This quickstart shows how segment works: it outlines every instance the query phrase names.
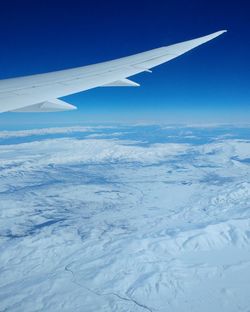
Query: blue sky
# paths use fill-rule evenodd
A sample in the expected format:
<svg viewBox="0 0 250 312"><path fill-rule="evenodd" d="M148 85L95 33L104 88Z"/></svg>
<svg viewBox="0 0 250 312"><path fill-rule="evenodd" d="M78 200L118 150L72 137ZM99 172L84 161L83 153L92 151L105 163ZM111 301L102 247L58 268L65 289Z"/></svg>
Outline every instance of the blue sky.
<svg viewBox="0 0 250 312"><path fill-rule="evenodd" d="M0 61L0 78L26 75L85 65L120 57L207 34L222 29L229 29L228 33L201 47L173 61L154 69L152 74L144 73L133 78L143 86L139 88L114 88L96 89L64 98L68 102L78 106L78 111L62 113L44 114L0 114L0 128L46 124L101 122L155 121L176 123L195 122L205 123L210 122L250 122L250 102L249 74L250 64L249 54L250 50L250 23L249 19L250 5L247 1L200 1L196 0L168 1L73 1L27 1L0 1L0 28L1 38Z"/></svg>

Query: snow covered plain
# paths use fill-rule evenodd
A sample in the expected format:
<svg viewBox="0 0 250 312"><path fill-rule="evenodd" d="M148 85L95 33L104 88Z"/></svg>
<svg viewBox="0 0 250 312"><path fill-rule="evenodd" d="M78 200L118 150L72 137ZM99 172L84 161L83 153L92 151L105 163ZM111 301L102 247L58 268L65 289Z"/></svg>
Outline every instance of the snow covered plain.
<svg viewBox="0 0 250 312"><path fill-rule="evenodd" d="M162 312L205 311L250 312L250 128L220 127L204 127L150 126L137 125L133 126L83 127L44 129L0 133L0 311L115 311L157 311Z"/></svg>

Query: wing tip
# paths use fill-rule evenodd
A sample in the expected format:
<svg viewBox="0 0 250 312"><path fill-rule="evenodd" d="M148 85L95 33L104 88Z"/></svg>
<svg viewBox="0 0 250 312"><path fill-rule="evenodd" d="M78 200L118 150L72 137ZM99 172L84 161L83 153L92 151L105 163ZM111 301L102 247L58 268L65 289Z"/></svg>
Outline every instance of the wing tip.
<svg viewBox="0 0 250 312"><path fill-rule="evenodd" d="M209 35L207 36L210 37L215 38L227 32L229 30L222 30L212 33Z"/></svg>
<svg viewBox="0 0 250 312"><path fill-rule="evenodd" d="M228 32L228 30L224 29L226 30L222 30L217 32L219 36L220 35L224 33Z"/></svg>
<svg viewBox="0 0 250 312"><path fill-rule="evenodd" d="M204 38L213 39L227 32L227 30L219 30L221 31L217 31L213 33L211 33L203 37Z"/></svg>
<svg viewBox="0 0 250 312"><path fill-rule="evenodd" d="M196 41L201 43L199 45L207 42L214 39L223 34L227 32L227 30L219 30L221 31L217 31L213 33L211 33L202 37L200 37L189 41Z"/></svg>

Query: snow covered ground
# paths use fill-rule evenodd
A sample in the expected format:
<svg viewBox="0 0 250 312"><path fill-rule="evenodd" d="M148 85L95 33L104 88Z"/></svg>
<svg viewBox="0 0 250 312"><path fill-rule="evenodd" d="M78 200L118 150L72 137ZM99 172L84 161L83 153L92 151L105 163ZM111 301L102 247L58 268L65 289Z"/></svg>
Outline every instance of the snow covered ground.
<svg viewBox="0 0 250 312"><path fill-rule="evenodd" d="M155 311L164 312L203 311L250 312L250 128L222 127L136 126L110 126L39 129L11 132L0 132L0 311L111 311L118 312Z"/></svg>

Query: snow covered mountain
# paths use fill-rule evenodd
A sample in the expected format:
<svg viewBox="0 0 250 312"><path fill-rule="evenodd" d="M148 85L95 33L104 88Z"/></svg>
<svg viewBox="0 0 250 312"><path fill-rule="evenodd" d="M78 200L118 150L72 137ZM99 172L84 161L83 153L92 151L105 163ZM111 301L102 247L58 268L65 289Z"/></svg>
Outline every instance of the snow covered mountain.
<svg viewBox="0 0 250 312"><path fill-rule="evenodd" d="M182 126L134 125L130 126L98 126L38 129L0 132L0 311L124 311L158 311L162 312L205 311L250 311L250 127L212 126Z"/></svg>

